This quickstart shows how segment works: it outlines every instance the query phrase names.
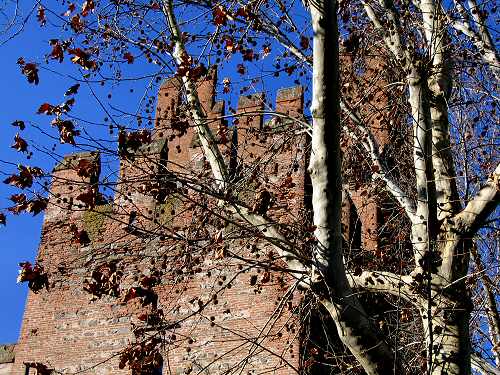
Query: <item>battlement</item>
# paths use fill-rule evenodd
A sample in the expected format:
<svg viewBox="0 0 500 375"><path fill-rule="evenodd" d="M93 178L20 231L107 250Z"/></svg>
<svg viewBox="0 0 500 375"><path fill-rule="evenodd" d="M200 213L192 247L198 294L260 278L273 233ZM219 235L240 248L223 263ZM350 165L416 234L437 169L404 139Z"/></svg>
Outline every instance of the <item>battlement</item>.
<svg viewBox="0 0 500 375"><path fill-rule="evenodd" d="M276 103L276 111L278 112L287 114L293 116L298 116L303 113L304 99L304 94L302 86L294 86L296 87L285 88L278 90L277 94Z"/></svg>
<svg viewBox="0 0 500 375"><path fill-rule="evenodd" d="M100 158L100 154L96 152L81 152L77 153L67 154L58 164L54 167L53 172L58 172L64 170L70 169L74 169L77 167L80 160L85 159L93 161L98 161Z"/></svg>
<svg viewBox="0 0 500 375"><path fill-rule="evenodd" d="M144 186L152 183L159 173L168 171L185 173L189 171L202 169L203 151L199 148L200 143L192 123L187 114L187 108L182 98L182 83L177 76L164 81L159 90L155 126L152 139L142 145L130 155L121 157L115 191L114 206L125 214L135 206L139 205L144 208L150 209L155 204L154 199L142 193ZM262 130L263 122L263 113L266 103L265 93L257 93L249 95L241 95L238 100L238 107L233 117L234 126L231 130L227 125L224 101L216 101L216 90L217 74L216 70L210 70L206 77L197 83L198 95L209 125L228 164L235 164L229 158L247 159L249 155L256 156L263 151L256 139L256 132ZM61 219L62 215L73 215L70 210L63 210L73 205L77 208L82 208L82 202L77 202L77 197L86 191L90 194L91 188L98 180L101 167L99 154L94 152L83 152L67 155L54 169L54 177L50 193L50 208L46 216L48 220L55 218ZM277 90L275 107L277 112L293 117L302 117L303 109L303 88L298 86ZM86 163L92 166L88 175L80 176L81 163ZM99 195L95 185L93 193Z"/></svg>
<svg viewBox="0 0 500 375"><path fill-rule="evenodd" d="M122 222L126 222L131 212L144 211L153 212L158 204L157 196L150 192L158 190L164 173L197 174L206 168L201 144L195 129L187 113L187 107L182 98L182 82L177 76L165 80L159 89L155 126L151 140L143 144L129 156L121 158L114 191L114 200L111 206L114 213ZM225 116L225 102L216 100L217 70L210 70L206 77L197 82L198 94L210 128L214 134L220 150L233 174L242 166L258 160L266 151L268 134L283 129L295 119L303 119L304 101L304 90L301 85L277 90L274 108L277 116L263 123L264 113L271 112L264 93L241 95L238 99L238 105L232 116ZM54 169L54 176L49 198L49 207L46 214L46 221L70 219L77 222L88 205L76 198L82 194L95 195L94 202L99 202L100 193L97 188L100 171L100 154L93 152L84 152L66 156ZM288 145L288 151L281 150L276 157L282 168L294 164L301 158L302 167L290 169L287 173L297 175L294 179L304 181L307 156L303 140ZM378 223L376 205L352 190L350 196L352 209L357 206L364 228L375 234ZM88 175L80 176L77 171L82 160L94 166ZM365 246L374 250L377 246L377 241L364 232L363 240ZM383 145L387 138L386 131L376 128L374 133ZM227 126L228 118L232 118L232 126ZM281 168L274 163L274 169ZM347 221L344 227L349 228Z"/></svg>

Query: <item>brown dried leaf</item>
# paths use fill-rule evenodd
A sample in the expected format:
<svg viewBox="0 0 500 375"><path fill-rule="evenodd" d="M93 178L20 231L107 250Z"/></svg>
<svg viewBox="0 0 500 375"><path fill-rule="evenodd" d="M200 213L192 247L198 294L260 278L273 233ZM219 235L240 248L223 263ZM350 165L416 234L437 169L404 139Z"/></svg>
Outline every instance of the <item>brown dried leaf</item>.
<svg viewBox="0 0 500 375"><path fill-rule="evenodd" d="M37 15L37 19L40 24L40 26L44 26L46 23L45 8L41 5L38 6Z"/></svg>
<svg viewBox="0 0 500 375"><path fill-rule="evenodd" d="M38 86L39 81L38 70L37 65L34 63L26 63L25 65L24 61L20 61L22 62L21 64L19 59L18 62L21 67L22 74L26 76L29 83L33 83Z"/></svg>
<svg viewBox="0 0 500 375"><path fill-rule="evenodd" d="M68 49L68 53L74 55L71 59L72 62L81 66L85 69L88 70L93 70L97 69L97 63L94 61L90 59L91 55L90 53L79 48L74 48L76 49Z"/></svg>
<svg viewBox="0 0 500 375"><path fill-rule="evenodd" d="M52 59L57 60L61 63L64 59L64 51L62 46L58 42L54 44L53 45L53 46L50 56Z"/></svg>
<svg viewBox="0 0 500 375"><path fill-rule="evenodd" d="M220 26L225 26L227 25L228 15L227 10L221 5L214 7L213 14L213 21L215 25Z"/></svg>
<svg viewBox="0 0 500 375"><path fill-rule="evenodd" d="M27 203L26 212L32 213L34 217L35 216L42 211L46 209L48 203L48 199L46 198L41 198L37 199L31 200Z"/></svg>
<svg viewBox="0 0 500 375"><path fill-rule="evenodd" d="M54 110L58 107L56 106L54 106L48 103L43 103L39 108L37 111L38 114L43 114L50 115L54 114Z"/></svg>
<svg viewBox="0 0 500 375"><path fill-rule="evenodd" d="M132 64L134 61L134 57L130 52L126 52L123 56L126 60L128 64Z"/></svg>
<svg viewBox="0 0 500 375"><path fill-rule="evenodd" d="M75 14L71 19L70 23L71 27L76 33L80 33L84 31L85 24L83 20L81 19L79 14Z"/></svg>
<svg viewBox="0 0 500 375"><path fill-rule="evenodd" d="M25 129L25 125L24 121L20 120L16 120L10 124L13 126L21 128L20 129L20 130L24 130Z"/></svg>
<svg viewBox="0 0 500 375"><path fill-rule="evenodd" d="M84 178L88 178L95 175L98 171L98 165L94 162L90 160L86 159L80 159L77 166L75 168L76 172L77 170L77 175Z"/></svg>
<svg viewBox="0 0 500 375"><path fill-rule="evenodd" d="M77 93L80 86L80 84L76 84L72 86L65 92L64 96L68 96L73 95Z"/></svg>
<svg viewBox="0 0 500 375"><path fill-rule="evenodd" d="M11 148L13 148L20 152L27 152L28 143L22 138L20 136L18 132L15 136L14 141L14 142L11 146Z"/></svg>

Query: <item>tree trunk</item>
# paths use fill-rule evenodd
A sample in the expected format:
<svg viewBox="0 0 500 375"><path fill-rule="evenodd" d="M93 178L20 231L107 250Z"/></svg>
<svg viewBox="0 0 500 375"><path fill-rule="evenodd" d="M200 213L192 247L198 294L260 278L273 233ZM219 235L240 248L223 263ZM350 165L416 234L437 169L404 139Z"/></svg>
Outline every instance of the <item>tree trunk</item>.
<svg viewBox="0 0 500 375"><path fill-rule="evenodd" d="M315 230L317 243L313 252L313 272L312 276L313 288L320 296L320 301L335 321L339 337L369 375L384 375L393 373L396 366L392 352L386 343L378 337L360 303L350 288L343 261L342 249L341 220L342 181L341 176L339 84L338 53L338 39L336 5L335 1L324 0L310 4L310 9L314 33L313 52L313 93L311 109L313 121L309 171L313 188L312 201Z"/></svg>
<svg viewBox="0 0 500 375"><path fill-rule="evenodd" d="M426 342L428 348L432 347L433 354L428 374L435 375L467 375L471 374L469 328L470 311L466 300L466 291L464 290L460 301L443 300L442 291L432 293L433 306L431 320L427 316L427 306L422 308L423 313L421 314Z"/></svg>

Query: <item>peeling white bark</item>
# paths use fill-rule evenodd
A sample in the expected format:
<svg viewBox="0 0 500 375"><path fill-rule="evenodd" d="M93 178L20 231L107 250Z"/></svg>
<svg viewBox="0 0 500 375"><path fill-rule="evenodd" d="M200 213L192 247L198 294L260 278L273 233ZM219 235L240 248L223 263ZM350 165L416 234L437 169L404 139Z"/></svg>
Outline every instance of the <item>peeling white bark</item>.
<svg viewBox="0 0 500 375"><path fill-rule="evenodd" d="M327 310L336 324L339 337L369 375L390 373L395 365L391 350L376 334L361 305L352 291L348 282L342 253L341 217L342 183L341 176L340 125L338 58L338 39L336 5L335 1L321 0L310 5L310 10L314 34L313 41L313 82L311 112L313 121L312 130L311 155L309 169L313 191L312 196L313 218L316 229L314 233L317 241L313 251L313 264L312 283L319 287L320 301Z"/></svg>
<svg viewBox="0 0 500 375"><path fill-rule="evenodd" d="M458 230L462 233L467 233L476 229L483 219L487 217L493 211L500 201L500 163L489 177L486 183L483 187L471 201L469 201L465 208L458 214L454 217L454 229Z"/></svg>
<svg viewBox="0 0 500 375"><path fill-rule="evenodd" d="M431 64L429 70L427 83L432 99L430 103L430 113L432 124L432 164L436 194L436 202L437 220L441 221L457 213L460 207L456 184L450 145L447 101L450 95L452 83L451 76L451 62L447 53L448 41L447 29L444 22L445 16L439 6L432 0L423 0L420 4L422 15L424 33L428 48Z"/></svg>
<svg viewBox="0 0 500 375"><path fill-rule="evenodd" d="M413 125L413 156L416 179L417 197L416 219L412 226L412 242L415 253L415 260L418 268L420 264L420 260L429 249L429 222L430 216L429 203L430 199L428 185L428 163L431 162L429 149L430 145L429 139L431 130L429 126L430 122L428 106L424 81L416 67L413 67L411 73L408 78L409 86L409 100L411 107L411 117Z"/></svg>
<svg viewBox="0 0 500 375"><path fill-rule="evenodd" d="M466 255L470 253L470 249L462 247L467 246L464 241L474 236L484 219L490 215L498 205L500 201L500 163L489 178L485 185L461 212L445 220L441 228L442 235L439 240L441 250L442 264L440 268L440 283L443 287L447 283L451 283L465 275L457 273L457 267L465 268L466 264L457 264L459 260L464 258L464 250Z"/></svg>
<svg viewBox="0 0 500 375"><path fill-rule="evenodd" d="M433 347L430 375L440 375L444 374L453 375L470 375L470 363L469 359L470 355L469 334L469 313L458 303L451 303L441 298L439 293L432 293L432 299L431 318L427 316L428 310L426 304L420 308L426 342L427 346Z"/></svg>
<svg viewBox="0 0 500 375"><path fill-rule="evenodd" d="M404 66L409 65L411 58L408 48L403 48L401 37L399 30L400 24L398 15L391 0L379 0L381 7L386 11L387 17L393 28L391 31L385 29L373 8L367 1L363 1L363 6L367 15L376 29L383 34L385 44L399 62Z"/></svg>
<svg viewBox="0 0 500 375"><path fill-rule="evenodd" d="M500 202L500 163L489 178L486 184L466 206L461 212L447 219L442 225L439 241L441 252L442 263L439 274L440 278L436 283L442 286L453 282L465 275L461 274L457 274L457 268L461 267L463 272L467 265L465 264L457 264L461 259L463 263L468 257L464 257L464 240L473 236L479 228L481 222L493 212ZM468 253L471 249L465 249Z"/></svg>
<svg viewBox="0 0 500 375"><path fill-rule="evenodd" d="M357 300L353 297L344 297L341 304L335 303L330 299L321 299L320 301L334 321L336 326L339 337L342 342L355 357L365 371L367 375L385 375L394 373L391 361L392 356L385 342L376 337L368 319L366 319L366 314ZM397 374L397 370L398 366L395 366Z"/></svg>
<svg viewBox="0 0 500 375"><path fill-rule="evenodd" d="M357 289L375 293L386 293L398 297L400 297L413 304L418 306L422 303L423 297L416 295L412 287L414 281L411 276L399 275L390 272L382 271L363 271L360 275L348 274L349 283L353 289Z"/></svg>
<svg viewBox="0 0 500 375"><path fill-rule="evenodd" d="M486 184L461 212L445 220L442 226L437 245L440 252L442 262L437 275L433 275L431 297L433 306L431 319L422 316L424 327L432 326L432 334L427 328L425 332L427 343L439 344L439 350L433 354L433 374L441 374L444 370L449 374L458 375L470 373L470 347L468 327L469 321L469 312L463 299L467 296L459 297L464 293L463 284L463 278L467 270L470 248L470 239L480 227L480 223L493 212L500 200L499 188L500 190L500 164L491 176ZM454 295L455 302L443 300L443 293ZM436 332L436 327L441 330Z"/></svg>
<svg viewBox="0 0 500 375"><path fill-rule="evenodd" d="M309 169L313 189L312 200L315 230L315 235L317 242L314 252L313 266L314 278L326 280L332 262L338 261L342 262L341 253L341 217L340 219L342 190L341 169L340 138L340 124L338 112L339 83L338 68L338 62L337 32L332 25L325 25L329 23L336 23L335 7L327 0L310 6L314 34L313 43L313 82L311 112L313 121L312 128L311 153Z"/></svg>
<svg viewBox="0 0 500 375"><path fill-rule="evenodd" d="M387 32L370 4L364 1L363 5L368 17L376 29L384 35L384 41L387 47L395 57L409 72L407 79L409 87L409 103L411 107L411 118L414 131L413 133L414 145L413 153L414 157L414 166L416 175L417 201L415 212L412 216L412 242L414 250L417 271L420 267L420 260L428 250L429 240L429 200L428 177L430 158L430 139L431 121L426 88L418 66L414 62L410 53L411 48L403 48L399 31L399 16L390 0L379 0L380 3L393 27L393 32Z"/></svg>

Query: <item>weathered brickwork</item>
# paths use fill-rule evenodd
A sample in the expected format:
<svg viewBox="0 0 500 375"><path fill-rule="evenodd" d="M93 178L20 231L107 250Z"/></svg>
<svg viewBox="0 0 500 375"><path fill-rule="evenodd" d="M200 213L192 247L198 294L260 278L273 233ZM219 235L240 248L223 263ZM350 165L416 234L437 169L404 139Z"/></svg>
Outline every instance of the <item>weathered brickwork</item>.
<svg viewBox="0 0 500 375"><path fill-rule="evenodd" d="M11 373L15 356L15 347L14 343L9 345L0 345L0 375L8 375Z"/></svg>
<svg viewBox="0 0 500 375"><path fill-rule="evenodd" d="M93 269L106 262L116 262L123 270L122 289L138 285L138 275L148 275L152 268L162 268L162 284L155 289L167 321L176 322L167 331L162 349L163 374L221 374L296 373L300 366L300 330L297 309L301 300L291 277L252 265L248 260L271 259L278 265L270 245L255 238L242 237L237 225L225 223L223 234L225 241L239 246L223 246L216 241L199 243L180 240L184 237L195 238L192 222L204 219L203 209L189 204L190 200L201 199L199 194L177 186L168 176L173 173L180 179L193 177L207 178L206 164L195 131L183 114L178 79L165 81L159 92L156 124L151 143L141 147L132 158L122 158L113 202L102 202L97 187L99 168L86 177L80 177L74 167L83 159L99 165L99 154L85 153L68 156L54 171L49 203L45 216L38 259L51 275L49 291L29 294L12 375L25 375L25 362L42 362L58 371L85 374L131 374L129 369L119 370L117 353L134 340L133 327L141 324L136 315L143 311L136 300L124 304L123 299L105 295L94 301L83 289L83 281ZM198 90L201 102L231 174L240 178L233 188L250 207L254 198L264 191L272 191L272 201L266 214L278 223L304 222L309 189L306 171L308 147L307 135L292 136L303 113L303 88L297 87L279 90L275 107L278 115L265 122L263 113L265 97L261 94L240 97L234 129L228 126L224 118L224 102L215 102L216 73L212 71L207 79L200 81ZM354 191L345 211L356 208L361 217L363 241L366 248L377 249L370 234L377 229L377 205ZM91 242L81 244L71 240L70 228L72 224L88 233ZM91 211L75 198L83 192L95 195ZM210 226L196 226L197 235L211 239L216 236ZM157 235L158 228L165 229L165 235Z"/></svg>

